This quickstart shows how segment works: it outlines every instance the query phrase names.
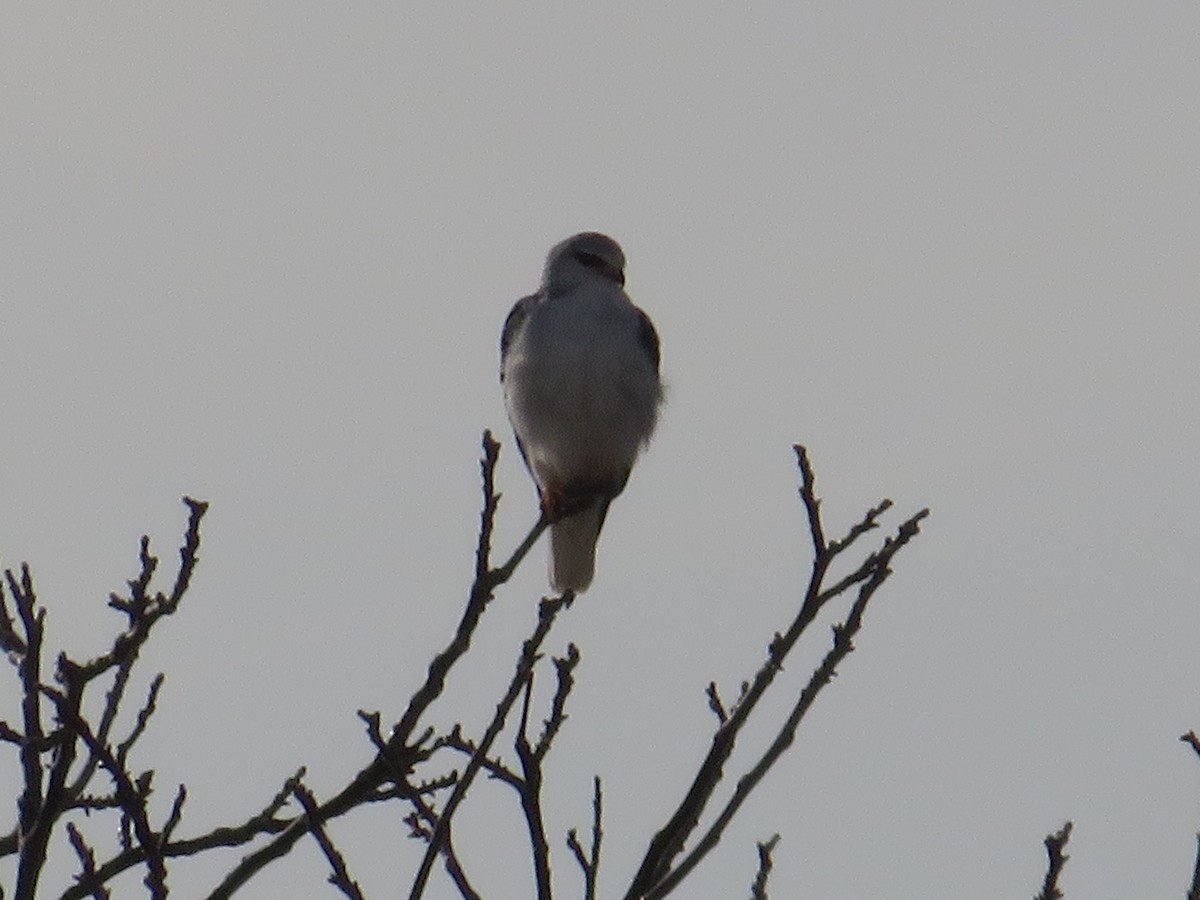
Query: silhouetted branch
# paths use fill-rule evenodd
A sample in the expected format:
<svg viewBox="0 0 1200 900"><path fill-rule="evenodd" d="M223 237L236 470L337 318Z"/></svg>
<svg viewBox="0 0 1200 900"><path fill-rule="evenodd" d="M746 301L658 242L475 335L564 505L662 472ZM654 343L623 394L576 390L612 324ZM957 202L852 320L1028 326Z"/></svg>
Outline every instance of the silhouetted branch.
<svg viewBox="0 0 1200 900"><path fill-rule="evenodd" d="M525 681L517 686L523 699L520 718L514 738L514 748L520 767L519 773L506 765L498 758L489 757L483 742L477 743L464 736L460 725L456 724L450 732L435 741L435 747L445 747L466 754L472 762L492 777L512 787L517 793L525 820L530 843L536 893L539 898L549 898L551 894L549 851L541 805L541 794L543 783L542 761L566 720L565 705L573 684L573 671L580 661L579 649L573 644L568 645L566 656L554 658L557 682L549 716L543 722L543 729L536 742L530 742L529 731L534 675L532 666L540 657L535 648L527 644L517 671L527 671ZM552 611L563 598L544 602L542 609ZM503 720L494 719L492 725L503 725ZM436 818L432 815L422 817L433 823ZM444 814L442 815L443 828L449 828ZM544 618L539 616L539 628L544 624ZM427 835L432 840L434 830Z"/></svg>
<svg viewBox="0 0 1200 900"><path fill-rule="evenodd" d="M1063 852L1071 834L1073 823L1068 820L1060 831L1047 835L1044 841L1048 858L1048 867L1041 892L1035 896L1034 900L1060 900L1064 896L1057 886L1057 882L1063 867L1069 857Z"/></svg>
<svg viewBox="0 0 1200 900"><path fill-rule="evenodd" d="M838 663L852 648L851 638L861 625L861 617L868 600L888 575L891 558L919 531L919 522L929 514L924 509L902 524L895 537L887 539L879 550L873 553L850 575L829 588L823 587L827 571L836 556L852 545L861 535L877 527L879 516L892 506L887 499L870 509L842 540L828 542L820 515L820 501L815 494L815 477L804 446L794 446L801 475L799 493L807 514L814 555L809 581L796 616L785 633L777 633L769 645L766 658L731 710L725 711L713 686L708 691L709 705L717 714L720 722L709 751L675 813L655 835L628 890L626 900L666 896L715 845L729 820L772 764L793 740L796 727L822 687L831 679ZM809 683L772 746L755 767L740 780L736 791L718 818L680 866L673 871L670 867L697 826L714 791L721 781L738 736L747 719L783 667L784 661L825 603L854 584L861 584L858 597L845 624L836 629L834 646Z"/></svg>
<svg viewBox="0 0 1200 900"><path fill-rule="evenodd" d="M158 561L151 555L147 535L139 543L139 574L129 582L129 598L110 597L110 605L125 615L125 625L106 652L83 664L60 652L53 675L60 688L48 688L42 680L45 609L38 609L29 567L22 565L19 579L10 569L3 580L12 601L13 616L0 588L0 644L17 667L22 693L22 724L19 732L6 723L0 728L0 738L18 744L24 781L15 828L0 839L0 855L19 853L15 896L30 899L37 894L51 835L69 810L101 811L120 807L123 817L118 833L129 845L133 831L146 838L152 837L144 813L149 774L134 779L127 771L126 757L152 715L161 678L157 680L126 741L114 752L109 740L128 682L132 665L158 619L175 612L186 590L197 561L200 523L208 505L185 496L189 519L180 553L180 569L170 593L151 593L150 586ZM96 896L103 867L96 867L94 853L77 830L66 833L81 863L81 896ZM115 671L96 728L82 712L85 695L96 679ZM152 895L166 896L165 871L152 840L143 850ZM112 795L97 796L87 790L99 767L107 769L116 786ZM45 699L51 702L59 726L51 730L45 723ZM82 766L73 772L82 748L85 753Z"/></svg>
<svg viewBox="0 0 1200 900"><path fill-rule="evenodd" d="M142 566L139 576L129 582L130 594L129 599L110 594L109 606L125 613L129 621L127 630L119 634L107 652L85 663L66 660L71 678L86 682L136 656L156 623L162 618L176 611L188 587L197 562L200 542L199 525L209 505L205 502L184 497L183 501L190 513L184 543L180 550L181 565L170 594L158 592L152 597L148 594L149 583L159 561L149 553L149 538L143 535L139 556ZM65 660L60 657L60 669Z"/></svg>
<svg viewBox="0 0 1200 900"><path fill-rule="evenodd" d="M135 725L126 739L118 745L116 753L118 764L124 767L130 751L138 739L144 732L150 718L156 709L158 696L164 681L164 675L160 672L153 680L149 689L146 702L137 714ZM97 741L103 741L101 737L97 734Z"/></svg>
<svg viewBox="0 0 1200 900"><path fill-rule="evenodd" d="M833 626L833 645L811 677L772 743L754 766L738 780L734 793L706 832L682 861L646 894L647 898L663 897L682 881L719 841L726 827L769 770L793 742L800 722L811 707L820 691L833 679L838 665L853 649L853 638L861 628L863 615L869 600L890 574L887 564L893 555L918 533L920 520L927 514L923 511L901 525L895 538L888 539L877 557L880 563L867 582L862 585L845 623Z"/></svg>
<svg viewBox="0 0 1200 900"><path fill-rule="evenodd" d="M585 852L574 828L569 831L567 837L567 845L579 866L584 878L585 900L595 900L602 839L602 787L601 780L597 775L594 780L592 836L590 852Z"/></svg>
<svg viewBox="0 0 1200 900"><path fill-rule="evenodd" d="M512 679L472 757L441 812L410 892L410 900L417 900L422 896L434 860L440 847L444 831L479 771L493 742L502 729L508 713L525 685L539 656L539 650L560 611L570 606L574 599L574 592L568 591L559 597L544 598L539 605L538 624L531 636L525 642Z"/></svg>
<svg viewBox="0 0 1200 900"><path fill-rule="evenodd" d="M205 834L189 839L162 843L161 852L164 858L190 857L214 849L241 846L260 836L279 833L291 820L280 820L277 815L293 792L294 786L303 777L305 769L301 768L285 782L282 788L262 810L240 825L219 827ZM97 881L107 882L121 873L145 861L146 855L142 847L133 847L125 850L99 867L96 873ZM62 900L81 900L91 892L86 886L77 885L62 894ZM167 836L174 831L178 816L174 808L163 831ZM176 801L176 808L182 808L182 790Z"/></svg>
<svg viewBox="0 0 1200 900"><path fill-rule="evenodd" d="M1194 865L1192 881L1188 892L1186 895L1186 900L1200 900L1200 834L1197 834L1197 849L1196 860Z"/></svg>
<svg viewBox="0 0 1200 900"><path fill-rule="evenodd" d="M482 900L481 896L472 886L457 855L454 845L452 827L448 825L442 847L442 855L447 875L465 900ZM420 795L410 798L415 810L404 820L410 825L411 832L410 836L428 841L432 835L437 816Z"/></svg>
<svg viewBox="0 0 1200 900"><path fill-rule="evenodd" d="M710 682L706 690L706 695L709 701L709 708L717 717L719 724L724 725L728 720L728 714L719 695L718 688L715 682Z"/></svg>
<svg viewBox="0 0 1200 900"><path fill-rule="evenodd" d="M103 884L97 878L94 852L73 823L68 822L66 828L69 840L80 862L81 869L77 879L80 886L88 890L95 900L110 900L111 894Z"/></svg>
<svg viewBox="0 0 1200 900"><path fill-rule="evenodd" d="M1180 741L1185 742L1200 756L1200 737L1197 737L1194 731L1191 730L1180 737Z"/></svg>
<svg viewBox="0 0 1200 900"><path fill-rule="evenodd" d="M534 750L527 737L528 722L533 688L533 672L531 669L525 682L522 712L514 741L514 745L523 775L519 782L518 792L530 843L537 900L550 900L551 894L549 849L541 803L541 792L543 781L543 773L541 767L541 755Z"/></svg>
<svg viewBox="0 0 1200 900"><path fill-rule="evenodd" d="M549 751L551 744L568 717L565 712L566 701L574 685L573 673L581 658L578 648L574 643L569 643L566 656L553 658L557 681L556 691L552 702L550 715L543 723L543 730L532 750L532 754L539 763Z"/></svg>
<svg viewBox="0 0 1200 900"><path fill-rule="evenodd" d="M426 847L410 889L410 900L421 899L439 855L453 884L465 900L480 898L466 875L454 843L454 818L481 771L516 789L530 840L536 897L551 900L551 860L543 812L544 762L568 717L566 709L581 653L573 643L553 661L557 685L539 730L533 723L534 674L557 616L575 600L572 592L540 601L535 627L520 648L511 677L481 735L472 740L456 725L447 735L424 723L429 710L443 695L453 666L468 652L496 589L508 581L548 525L543 513L503 565L492 566L492 539L500 496L493 483L500 445L485 431L480 465L483 499L472 581L460 620L386 736L379 713L360 712L374 754L369 764L322 804L303 783L305 769L298 770L264 808L243 823L178 840L188 793L181 784L159 831L152 826L149 805L154 770L135 773L130 761L161 700L164 675L155 676L131 722L125 710L134 666L156 623L177 610L197 565L205 503L184 497L190 513L173 585L168 592L153 590L159 564L145 535L139 544L138 570L125 595L110 594L109 603L125 620L105 651L83 662L58 654L52 686L43 683L46 610L39 608L28 566L6 572L0 588L0 648L14 666L21 693L20 722L0 722L0 747L11 744L20 758L23 779L14 828L0 839L0 856L18 853L16 897L31 900L38 894L51 836L67 812L119 813L117 849L102 863L74 821L66 823L66 836L80 865L74 884L62 893L63 900L110 897L110 881L133 867L145 866L145 885L153 898L167 897L168 860L257 843L211 892L210 900L230 897L268 864L288 853L302 837L312 836L330 865L329 881L347 898L363 897L325 824L361 805L398 799L412 807L403 820ZM626 898L665 897L718 845L725 828L795 738L798 726L853 645L869 600L890 574L892 557L916 535L927 510L919 512L840 580L827 577L832 563L878 524L891 505L886 499L871 509L838 541L827 538L806 450L795 447L814 556L809 581L788 629L774 636L754 677L741 683L736 702L726 705L713 681L705 692L717 724L710 748L677 810L654 836ZM803 633L830 600L853 596L844 622L833 627L833 642L769 745L739 780L704 832L696 837L743 728ZM594 780L591 846L586 850L574 828L567 834L567 847L582 871L586 900L596 900L602 837L602 791L599 777ZM518 699L523 700L513 740L516 762L506 762L494 748ZM776 836L758 845L759 863L752 896L764 898ZM432 769L431 758L444 748L465 756L463 772ZM1049 891L1063 862L1069 822L1050 860ZM101 704L88 691L101 677L110 679ZM96 792L93 779L102 771L113 789ZM290 797L300 806L295 816L283 812Z"/></svg>
<svg viewBox="0 0 1200 900"><path fill-rule="evenodd" d="M325 830L319 823L319 818L316 814L317 803L311 792L301 783L297 782L293 788L293 794L304 810L310 825L310 830L330 865L332 872L328 879L329 883L335 886L346 896L354 900L364 900L360 887L349 875L343 856L337 849Z"/></svg>
<svg viewBox="0 0 1200 900"><path fill-rule="evenodd" d="M500 448L488 430L483 437L483 458L480 462L483 486L483 505L476 555L475 576L463 615L452 639L430 664L426 679L413 695L405 711L374 760L341 791L318 808L317 814L321 822L342 815L375 795L380 785L428 758L431 748L425 744L432 733L427 729L418 740L412 738L425 711L442 694L449 671L469 648L471 639L496 588L506 581L546 527L544 516L540 517L509 560L498 569L490 565L491 539L499 497L494 488L494 472ZM265 866L286 854L309 829L306 814L296 818L267 844L244 858L211 893L210 900L222 900L229 897ZM448 803L454 803L438 817L418 878L423 886L443 839L443 822L459 803L452 795ZM473 760L463 777L468 787L482 761ZM465 791L461 779L454 791ZM396 784L400 791L409 790L406 785Z"/></svg>
<svg viewBox="0 0 1200 900"><path fill-rule="evenodd" d="M44 772L41 761L45 737L42 722L40 686L41 680L41 659L45 610L36 608L36 600L31 573L27 565L22 565L19 583L11 570L6 571L6 579L24 636L23 640L17 638L10 625L6 627L10 637L8 641L19 655L17 661L22 691L23 740L21 744L20 757L24 780L23 791L18 801L17 831L20 836L21 856L18 868L17 895L25 894L32 896L45 859L47 846L53 823L45 809L43 785Z"/></svg>
<svg viewBox="0 0 1200 900"><path fill-rule="evenodd" d="M55 704L60 721L85 743L92 754L107 772L115 785L117 798L123 813L132 824L133 830L143 851L147 870L146 884L154 898L165 898L167 894L166 880L167 874L159 840L150 826L146 801L150 788L149 777L137 781L125 770L110 747L99 742L79 713L77 703L58 690L43 686L42 692Z"/></svg>
<svg viewBox="0 0 1200 900"><path fill-rule="evenodd" d="M766 889L769 875L773 866L772 854L780 839L780 834L775 834L767 842L758 842L756 845L759 861L757 872L751 887L751 894L752 900L768 900L768 894Z"/></svg>

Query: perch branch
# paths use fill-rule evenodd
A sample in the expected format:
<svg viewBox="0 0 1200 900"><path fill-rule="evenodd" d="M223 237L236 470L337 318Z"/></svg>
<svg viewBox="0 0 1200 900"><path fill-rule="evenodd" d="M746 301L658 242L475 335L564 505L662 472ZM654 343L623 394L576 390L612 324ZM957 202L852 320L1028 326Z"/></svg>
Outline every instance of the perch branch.
<svg viewBox="0 0 1200 900"><path fill-rule="evenodd" d="M404 713L393 729L382 750L344 789L317 808L316 815L322 823L345 813L371 798L383 783L394 778L396 773L406 772L428 753L421 738L413 742L413 736L422 717L430 705L442 694L449 671L469 648L472 636L496 588L506 581L547 526L543 516L538 520L508 562L497 569L490 566L491 540L496 512L500 498L494 487L494 473L500 446L486 430L482 438L483 457L480 463L483 493L480 531L476 549L475 575L463 615L451 641L431 662L425 680L412 696ZM269 863L285 855L309 829L308 813L297 817L265 845L247 856L226 876L210 895L210 900L225 900ZM431 847L440 842L436 825Z"/></svg>

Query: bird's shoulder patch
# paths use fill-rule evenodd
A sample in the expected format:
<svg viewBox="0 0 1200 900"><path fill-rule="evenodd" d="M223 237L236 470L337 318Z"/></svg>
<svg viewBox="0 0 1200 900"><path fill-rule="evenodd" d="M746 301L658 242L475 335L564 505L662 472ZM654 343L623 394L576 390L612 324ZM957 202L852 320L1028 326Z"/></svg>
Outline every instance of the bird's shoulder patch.
<svg viewBox="0 0 1200 900"><path fill-rule="evenodd" d="M652 362L655 372L659 371L661 359L660 343L657 332L651 320L645 312L641 308L636 309L639 319L639 332L638 337L639 343L646 355Z"/></svg>
<svg viewBox="0 0 1200 900"><path fill-rule="evenodd" d="M502 382L504 377L503 368L503 361L512 343L530 311L537 302L540 295L534 294L522 298L516 302L507 316L502 330L500 346L501 366L500 378Z"/></svg>

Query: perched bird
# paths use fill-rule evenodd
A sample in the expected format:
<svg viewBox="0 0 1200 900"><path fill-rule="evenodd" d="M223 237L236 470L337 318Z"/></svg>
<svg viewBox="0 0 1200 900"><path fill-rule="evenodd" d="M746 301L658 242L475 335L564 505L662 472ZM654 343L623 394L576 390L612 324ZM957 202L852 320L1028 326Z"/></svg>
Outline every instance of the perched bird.
<svg viewBox="0 0 1200 900"><path fill-rule="evenodd" d="M595 547L610 502L623 491L638 453L652 435L662 397L659 338L648 316L631 302L624 290L625 255L615 240L601 233L583 232L561 242L549 251L539 291L518 301L506 319L501 338L501 379L506 407L520 451L538 489L542 512L550 525L549 582L558 592L585 590L593 580Z"/></svg>

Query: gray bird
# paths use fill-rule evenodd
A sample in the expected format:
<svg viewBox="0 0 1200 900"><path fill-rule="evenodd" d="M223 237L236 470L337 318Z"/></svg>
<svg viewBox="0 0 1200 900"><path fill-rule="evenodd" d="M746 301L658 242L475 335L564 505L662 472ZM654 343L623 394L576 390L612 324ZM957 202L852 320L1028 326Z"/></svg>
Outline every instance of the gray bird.
<svg viewBox="0 0 1200 900"><path fill-rule="evenodd" d="M619 245L607 235L587 231L557 244L547 256L540 290L518 301L508 315L502 332L500 376L507 410L521 454L537 486L542 511L550 526L549 584L555 591L583 592L593 580L596 543L611 501L623 491L639 451L650 441L663 395L659 374L660 354L658 336L648 316L631 302L624 290L625 257Z"/></svg>

